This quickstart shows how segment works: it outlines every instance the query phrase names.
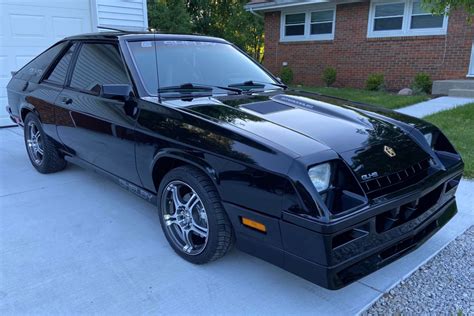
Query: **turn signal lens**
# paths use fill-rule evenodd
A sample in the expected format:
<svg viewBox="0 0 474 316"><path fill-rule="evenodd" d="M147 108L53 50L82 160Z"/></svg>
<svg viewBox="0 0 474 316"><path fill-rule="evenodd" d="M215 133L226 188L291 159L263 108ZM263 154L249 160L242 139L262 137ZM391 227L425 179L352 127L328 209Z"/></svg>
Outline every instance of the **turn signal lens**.
<svg viewBox="0 0 474 316"><path fill-rule="evenodd" d="M266 232L266 226L263 224L247 218L243 217L241 219L243 225L247 226L262 232Z"/></svg>

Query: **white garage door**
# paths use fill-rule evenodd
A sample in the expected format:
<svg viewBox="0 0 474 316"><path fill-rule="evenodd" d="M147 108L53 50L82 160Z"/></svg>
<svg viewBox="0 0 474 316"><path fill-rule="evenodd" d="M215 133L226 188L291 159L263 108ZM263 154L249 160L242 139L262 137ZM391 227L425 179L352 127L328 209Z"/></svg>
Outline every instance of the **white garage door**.
<svg viewBox="0 0 474 316"><path fill-rule="evenodd" d="M18 70L30 60L52 44L65 36L92 31L90 0L0 0L0 126L11 125L5 108L7 104L6 86L11 77L11 71Z"/></svg>

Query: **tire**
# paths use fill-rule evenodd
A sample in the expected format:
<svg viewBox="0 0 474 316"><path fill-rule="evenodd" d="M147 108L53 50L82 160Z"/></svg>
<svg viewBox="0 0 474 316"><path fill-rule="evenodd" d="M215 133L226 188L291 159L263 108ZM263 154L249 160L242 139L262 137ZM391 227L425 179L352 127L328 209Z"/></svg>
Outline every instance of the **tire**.
<svg viewBox="0 0 474 316"><path fill-rule="evenodd" d="M24 121L24 137L26 149L29 157L32 164L38 172L45 174L57 172L63 170L66 166L67 163L61 155L52 140L45 134L40 121L36 115L32 113L28 113Z"/></svg>
<svg viewBox="0 0 474 316"><path fill-rule="evenodd" d="M180 166L166 174L160 184L158 192L158 206L161 226L168 242L177 254L189 262L196 264L204 264L218 259L225 255L232 247L234 242L234 233L215 186L203 172L191 166ZM181 206L177 207L175 196L177 196ZM204 237L205 233L207 227L207 237Z"/></svg>

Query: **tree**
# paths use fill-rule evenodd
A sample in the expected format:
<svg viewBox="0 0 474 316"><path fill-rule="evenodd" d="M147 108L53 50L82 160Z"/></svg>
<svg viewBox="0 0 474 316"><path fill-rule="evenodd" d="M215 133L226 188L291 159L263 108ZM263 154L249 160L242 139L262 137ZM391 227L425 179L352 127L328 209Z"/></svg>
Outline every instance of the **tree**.
<svg viewBox="0 0 474 316"><path fill-rule="evenodd" d="M256 16L244 10L244 6L249 0L152 0L148 0L149 20L149 25L155 27L164 32L177 33L193 33L211 36L221 37L235 44L255 58L257 61L261 62L263 58L263 18Z"/></svg>
<svg viewBox="0 0 474 316"><path fill-rule="evenodd" d="M423 0L423 6L434 14L443 14L452 10L460 9L465 10L468 14L468 18L471 19L474 17L474 0Z"/></svg>
<svg viewBox="0 0 474 316"><path fill-rule="evenodd" d="M192 32L192 27L191 18L187 10L186 5L184 0L150 0L147 2L149 26L152 28L168 33L181 33L185 34Z"/></svg>
<svg viewBox="0 0 474 316"><path fill-rule="evenodd" d="M249 0L187 0L188 11L191 17L193 25L193 29L195 33L219 37L223 38L235 44L248 53L258 61L261 62L263 58L263 18L254 15L246 11L243 7Z"/></svg>

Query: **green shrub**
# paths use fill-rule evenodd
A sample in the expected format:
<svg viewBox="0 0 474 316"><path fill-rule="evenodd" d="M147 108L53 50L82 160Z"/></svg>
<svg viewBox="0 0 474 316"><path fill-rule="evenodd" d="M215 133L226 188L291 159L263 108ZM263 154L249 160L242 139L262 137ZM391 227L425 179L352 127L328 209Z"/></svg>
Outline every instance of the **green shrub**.
<svg viewBox="0 0 474 316"><path fill-rule="evenodd" d="M423 92L427 94L431 94L432 89L432 85L433 83L429 75L425 73L419 73L415 76L414 80L413 85L412 87L414 92L417 93Z"/></svg>
<svg viewBox="0 0 474 316"><path fill-rule="evenodd" d="M366 82L366 89L371 91L382 90L384 86L384 75L382 74L370 74Z"/></svg>
<svg viewBox="0 0 474 316"><path fill-rule="evenodd" d="M331 67L327 67L323 72L322 79L325 83L327 87L329 87L333 85L335 83L337 74L336 69Z"/></svg>
<svg viewBox="0 0 474 316"><path fill-rule="evenodd" d="M293 72L291 68L288 66L286 66L282 68L280 74L280 78L283 82L284 83L288 85L292 83L293 81Z"/></svg>

